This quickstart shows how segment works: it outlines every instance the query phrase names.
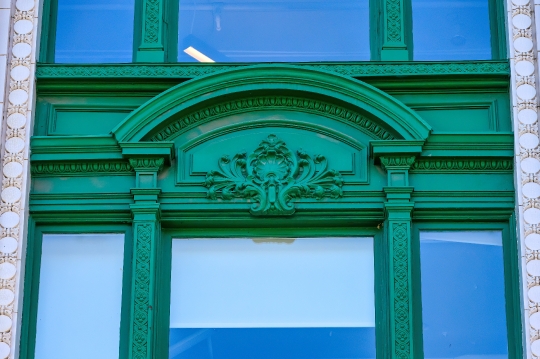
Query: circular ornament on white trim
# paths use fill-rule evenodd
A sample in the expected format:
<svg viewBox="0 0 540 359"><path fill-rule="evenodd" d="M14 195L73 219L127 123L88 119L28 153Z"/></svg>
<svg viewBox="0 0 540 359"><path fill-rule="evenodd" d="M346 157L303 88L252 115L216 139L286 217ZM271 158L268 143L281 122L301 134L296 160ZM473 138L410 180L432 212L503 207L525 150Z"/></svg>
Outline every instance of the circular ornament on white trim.
<svg viewBox="0 0 540 359"><path fill-rule="evenodd" d="M13 291L9 289L3 288L4 289L0 289L0 305L8 305L12 303L15 297Z"/></svg>
<svg viewBox="0 0 540 359"><path fill-rule="evenodd" d="M518 112L518 120L524 124L532 124L536 122L538 118L537 112L531 109L525 109Z"/></svg>
<svg viewBox="0 0 540 359"><path fill-rule="evenodd" d="M518 75L523 76L529 76L533 74L534 72L534 65L532 62L523 60L524 61L519 61L515 64L515 68Z"/></svg>
<svg viewBox="0 0 540 359"><path fill-rule="evenodd" d="M540 161L534 158L529 157L524 159L521 162L521 168L524 172L532 174L537 173L540 169Z"/></svg>
<svg viewBox="0 0 540 359"><path fill-rule="evenodd" d="M524 211L524 218L527 223L532 224L539 224L540 222L540 210L536 208L530 208ZM537 261L539 266L539 275L540 273L540 261ZM0 218L0 225L1 223L1 216Z"/></svg>
<svg viewBox="0 0 540 359"><path fill-rule="evenodd" d="M16 3L16 8L21 11L29 11L33 9L34 7L34 0L17 0Z"/></svg>
<svg viewBox="0 0 540 359"><path fill-rule="evenodd" d="M530 133L525 133L519 137L519 142L522 147L526 149L533 149L539 145L540 141L537 135Z"/></svg>
<svg viewBox="0 0 540 359"><path fill-rule="evenodd" d="M15 212L10 211L8 212L4 212L0 217L0 225L5 228L13 228L17 226L19 224L20 218L19 214Z"/></svg>
<svg viewBox="0 0 540 359"><path fill-rule="evenodd" d="M18 247L18 243L16 239L12 237L7 237L0 239L0 252L4 253L5 254L10 254L16 252L16 251Z"/></svg>
<svg viewBox="0 0 540 359"><path fill-rule="evenodd" d="M525 237L525 243L526 247L535 251L540 249L540 234L536 233L532 233ZM0 246L2 241L0 239Z"/></svg>
<svg viewBox="0 0 540 359"><path fill-rule="evenodd" d="M512 0L512 3L519 6L527 5L529 2L529 0Z"/></svg>
<svg viewBox="0 0 540 359"><path fill-rule="evenodd" d="M7 123L10 128L14 129L18 129L24 127L26 123L26 118L23 114L19 113L14 113L7 118Z"/></svg>
<svg viewBox="0 0 540 359"><path fill-rule="evenodd" d="M4 202L10 203L14 203L20 200L22 193L20 189L16 187L12 186L5 188L1 193L1 197Z"/></svg>
<svg viewBox="0 0 540 359"><path fill-rule="evenodd" d="M523 84L518 87L516 91L518 97L524 100L529 100L533 99L536 95L536 89L532 86L529 84Z"/></svg>
<svg viewBox="0 0 540 359"><path fill-rule="evenodd" d="M4 342L0 342L0 359L4 359L8 357L10 353L10 348L8 344Z"/></svg>
<svg viewBox="0 0 540 359"><path fill-rule="evenodd" d="M536 356L540 356L540 338L539 340L535 340L531 345L531 349L532 353Z"/></svg>
<svg viewBox="0 0 540 359"><path fill-rule="evenodd" d="M14 264L7 262L5 262L0 264L0 278L6 280L10 279L14 277L16 273L16 268Z"/></svg>
<svg viewBox="0 0 540 359"><path fill-rule="evenodd" d="M21 105L25 103L28 99L28 93L24 90L20 89L16 89L9 94L9 101L14 105Z"/></svg>
<svg viewBox="0 0 540 359"><path fill-rule="evenodd" d="M516 28L524 30L530 27L532 23L530 16L528 16L524 14L518 14L512 18L512 23Z"/></svg>
<svg viewBox="0 0 540 359"><path fill-rule="evenodd" d="M540 276L540 260L536 260L536 259L528 262L526 266L527 270L527 271L530 275L535 276L535 277Z"/></svg>
<svg viewBox="0 0 540 359"><path fill-rule="evenodd" d="M532 286L528 291L528 296L530 300L536 303L540 303L540 286Z"/></svg>
<svg viewBox="0 0 540 359"><path fill-rule="evenodd" d="M14 23L14 30L19 34L27 34L31 32L33 28L33 23L29 20L20 20Z"/></svg>
<svg viewBox="0 0 540 359"><path fill-rule="evenodd" d="M13 80L18 81L23 81L27 79L30 75L30 71L28 67L20 65L18 65L12 69L10 73Z"/></svg>
<svg viewBox="0 0 540 359"><path fill-rule="evenodd" d="M5 315L0 315L0 332L6 332L10 330L12 326L12 319Z"/></svg>
<svg viewBox="0 0 540 359"><path fill-rule="evenodd" d="M540 186L538 183L532 182L528 182L530 183L526 183L522 188L522 191L524 195L528 198L536 198L540 197Z"/></svg>
<svg viewBox="0 0 540 359"><path fill-rule="evenodd" d="M13 137L9 139L8 139L5 144L5 149L9 152L14 154L20 152L24 149L25 145L25 141L18 137Z"/></svg>
<svg viewBox="0 0 540 359"><path fill-rule="evenodd" d="M21 175L23 170L23 168L21 164L17 162L9 162L4 166L3 171L4 175L11 178L15 178Z"/></svg>
<svg viewBox="0 0 540 359"><path fill-rule="evenodd" d="M527 52L531 51L533 47L533 43L531 39L530 38L522 37L518 37L518 38L514 40L514 47L517 51L522 52Z"/></svg>
<svg viewBox="0 0 540 359"><path fill-rule="evenodd" d="M32 48L30 44L24 43L18 43L13 46L12 50L12 54L16 57L20 58L24 58L28 57L31 53Z"/></svg>

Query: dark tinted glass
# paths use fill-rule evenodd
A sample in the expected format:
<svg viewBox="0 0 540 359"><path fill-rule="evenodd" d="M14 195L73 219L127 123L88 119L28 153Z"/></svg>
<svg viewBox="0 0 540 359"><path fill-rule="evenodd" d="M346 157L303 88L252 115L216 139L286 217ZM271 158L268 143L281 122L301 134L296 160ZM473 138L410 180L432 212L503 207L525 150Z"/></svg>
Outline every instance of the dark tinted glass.
<svg viewBox="0 0 540 359"><path fill-rule="evenodd" d="M178 61L183 62L201 61L230 62L290 62L313 61L350 61L369 60L369 0L269 0L265 1L245 0L227 0L218 2L207 0L180 0L179 21L179 50Z"/></svg>
<svg viewBox="0 0 540 359"><path fill-rule="evenodd" d="M56 35L55 62L60 63L113 63L132 62L134 17L134 0L58 0L57 29Z"/></svg>
<svg viewBox="0 0 540 359"><path fill-rule="evenodd" d="M488 0L412 0L413 12L413 26L414 60L484 60L491 59L491 45Z"/></svg>
<svg viewBox="0 0 540 359"><path fill-rule="evenodd" d="M502 238L500 232L423 232L420 237L421 259L424 354L425 359L460 358L508 359L504 285Z"/></svg>

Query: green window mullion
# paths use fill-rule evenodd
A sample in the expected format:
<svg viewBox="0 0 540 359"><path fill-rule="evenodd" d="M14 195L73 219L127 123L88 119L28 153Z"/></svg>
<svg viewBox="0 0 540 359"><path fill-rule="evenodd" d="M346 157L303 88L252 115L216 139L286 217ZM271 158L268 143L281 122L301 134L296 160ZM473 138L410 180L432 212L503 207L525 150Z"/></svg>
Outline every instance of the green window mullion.
<svg viewBox="0 0 540 359"><path fill-rule="evenodd" d="M135 62L165 62L165 23L164 19L165 13L165 0L142 0L141 9L140 11L141 15L138 19L141 19L140 28L136 36L139 40L137 50L135 57Z"/></svg>
<svg viewBox="0 0 540 359"><path fill-rule="evenodd" d="M50 0L44 2L43 7L41 30L40 49L38 61L44 63L55 63L55 51L58 5L58 0Z"/></svg>
<svg viewBox="0 0 540 359"><path fill-rule="evenodd" d="M506 23L505 19L506 15L504 2L500 0L489 1L489 9L490 27L491 39L492 59L495 60L508 59L507 50L507 34L505 25Z"/></svg>
<svg viewBox="0 0 540 359"><path fill-rule="evenodd" d="M412 60L412 11L411 0L379 0L380 15L382 28L380 31L381 38L378 42L381 46L381 52L380 59L383 61L407 61Z"/></svg>

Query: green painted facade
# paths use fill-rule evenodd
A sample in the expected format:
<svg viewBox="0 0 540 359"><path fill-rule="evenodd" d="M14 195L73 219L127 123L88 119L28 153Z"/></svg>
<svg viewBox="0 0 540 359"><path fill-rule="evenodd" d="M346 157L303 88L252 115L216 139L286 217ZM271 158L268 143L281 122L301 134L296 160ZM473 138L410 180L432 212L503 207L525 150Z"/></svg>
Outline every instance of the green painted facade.
<svg viewBox="0 0 540 359"><path fill-rule="evenodd" d="M30 235L28 239L21 358L33 358L42 233L121 232L126 234L126 250L121 331L120 357L138 359L167 358L171 247L172 237L230 237L371 236L375 237L377 358L423 358L418 234L421 229L444 230L494 229L503 231L509 347L509 358L523 358L517 244L515 237L514 140L511 121L509 66L506 60L463 62L413 63L411 59L410 11L405 0L372 1L381 9L380 28L372 34L373 57L385 62L276 64L166 64L171 41L166 35L166 0L144 0L142 5L135 60L145 63L110 65L68 65L46 64L51 52L42 49L42 64L38 65L36 114L31 149ZM271 184L254 181L245 187L250 166L263 166L269 138L282 140L286 148L279 149L296 175ZM494 59L505 52L498 37L505 29L494 25ZM53 22L44 23L44 41L51 49L49 32ZM500 5L491 11L500 18Z"/></svg>

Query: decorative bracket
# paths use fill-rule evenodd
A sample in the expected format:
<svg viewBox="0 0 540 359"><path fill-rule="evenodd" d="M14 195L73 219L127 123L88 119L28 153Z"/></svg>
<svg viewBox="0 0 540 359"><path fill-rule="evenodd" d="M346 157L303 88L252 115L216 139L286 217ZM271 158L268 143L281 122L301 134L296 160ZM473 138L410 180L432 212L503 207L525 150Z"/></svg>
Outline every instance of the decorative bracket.
<svg viewBox="0 0 540 359"><path fill-rule="evenodd" d="M249 155L244 152L235 155L232 159L226 154L218 161L219 169L207 173L205 185L208 189L207 196L211 199L217 199L230 200L234 198L244 198L255 202L251 207L251 214L258 216L292 215L295 211L293 200L301 198L314 198L318 200L326 197L335 198L340 198L343 194L342 190L343 180L339 172L335 170L328 170L327 159L321 155L316 155L312 158L302 149L298 150L296 156L287 147L285 143L275 135L271 134Z"/></svg>

